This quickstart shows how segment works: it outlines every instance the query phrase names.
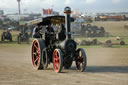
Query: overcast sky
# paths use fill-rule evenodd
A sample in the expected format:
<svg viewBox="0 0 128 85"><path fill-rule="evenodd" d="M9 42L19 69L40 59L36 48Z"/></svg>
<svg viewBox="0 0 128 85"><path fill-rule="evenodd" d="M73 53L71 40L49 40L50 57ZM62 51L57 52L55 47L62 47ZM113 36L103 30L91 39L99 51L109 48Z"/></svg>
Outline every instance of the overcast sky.
<svg viewBox="0 0 128 85"><path fill-rule="evenodd" d="M77 9L81 12L85 13L86 12L128 12L128 0L21 0L21 13L26 12L41 13L43 7L44 8L53 8L53 9L62 13L64 9L65 6L69 6L73 9L71 10L75 10ZM6 14L9 13L14 13L18 12L17 0L0 0L0 9L3 9Z"/></svg>

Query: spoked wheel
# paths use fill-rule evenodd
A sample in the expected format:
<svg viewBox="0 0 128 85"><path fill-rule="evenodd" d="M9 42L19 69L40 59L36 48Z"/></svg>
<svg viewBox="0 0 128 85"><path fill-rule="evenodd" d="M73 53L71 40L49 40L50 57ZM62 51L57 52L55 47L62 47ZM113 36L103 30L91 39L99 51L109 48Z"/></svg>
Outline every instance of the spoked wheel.
<svg viewBox="0 0 128 85"><path fill-rule="evenodd" d="M76 52L76 66L79 71L83 72L85 70L87 62L87 59L86 54L83 48L79 48Z"/></svg>
<svg viewBox="0 0 128 85"><path fill-rule="evenodd" d="M33 41L32 48L32 64L35 69L43 69L42 60L42 56L41 52L44 47L45 47L45 45L43 41L44 40L40 40L36 39Z"/></svg>
<svg viewBox="0 0 128 85"><path fill-rule="evenodd" d="M53 67L56 73L57 73L61 72L63 65L63 60L62 53L60 49L55 49L53 53L52 59L53 65Z"/></svg>

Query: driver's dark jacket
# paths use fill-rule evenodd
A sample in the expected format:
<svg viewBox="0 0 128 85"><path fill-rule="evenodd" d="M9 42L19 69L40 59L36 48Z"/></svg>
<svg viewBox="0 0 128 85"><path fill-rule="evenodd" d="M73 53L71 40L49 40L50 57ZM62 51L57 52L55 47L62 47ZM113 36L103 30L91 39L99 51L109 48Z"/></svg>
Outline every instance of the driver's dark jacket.
<svg viewBox="0 0 128 85"><path fill-rule="evenodd" d="M54 32L53 28L51 26L50 28L48 27L46 28L47 32Z"/></svg>
<svg viewBox="0 0 128 85"><path fill-rule="evenodd" d="M50 40L52 43L53 37L54 33L53 35L54 31L52 27L49 28L48 26L46 29L45 37L46 45L48 46L50 44Z"/></svg>

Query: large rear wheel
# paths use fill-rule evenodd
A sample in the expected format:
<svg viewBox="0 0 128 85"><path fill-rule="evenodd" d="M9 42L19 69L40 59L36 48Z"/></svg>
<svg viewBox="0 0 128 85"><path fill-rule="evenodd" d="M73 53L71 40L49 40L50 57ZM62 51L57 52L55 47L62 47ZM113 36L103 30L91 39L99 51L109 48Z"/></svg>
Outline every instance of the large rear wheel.
<svg viewBox="0 0 128 85"><path fill-rule="evenodd" d="M85 70L87 62L87 59L86 54L83 48L79 48L76 52L76 66L79 71L83 72Z"/></svg>
<svg viewBox="0 0 128 85"><path fill-rule="evenodd" d="M35 39L34 41L33 39L32 50L32 64L34 68L38 70L39 69L43 69L42 60L42 49L44 49L45 48L45 44L43 40L41 40Z"/></svg>
<svg viewBox="0 0 128 85"><path fill-rule="evenodd" d="M55 49L53 53L52 59L54 71L57 73L61 72L63 65L63 58L62 53L60 49Z"/></svg>

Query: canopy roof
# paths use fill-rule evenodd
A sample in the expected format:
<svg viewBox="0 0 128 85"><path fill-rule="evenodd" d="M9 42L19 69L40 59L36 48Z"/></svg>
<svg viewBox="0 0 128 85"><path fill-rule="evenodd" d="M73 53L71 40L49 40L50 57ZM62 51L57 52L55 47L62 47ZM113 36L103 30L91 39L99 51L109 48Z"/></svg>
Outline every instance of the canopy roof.
<svg viewBox="0 0 128 85"><path fill-rule="evenodd" d="M38 24L42 25L55 24L64 24L65 22L65 16L46 16L48 17L43 17L42 20L43 21ZM73 20L75 19L71 18L71 22L75 21Z"/></svg>
<svg viewBox="0 0 128 85"><path fill-rule="evenodd" d="M61 15L55 16L51 15L53 16L48 16L41 18L30 21L25 24L29 25L38 24L42 25L55 24L64 24L65 22L65 16L59 16ZM72 21L70 22L74 22L74 18L69 19Z"/></svg>

